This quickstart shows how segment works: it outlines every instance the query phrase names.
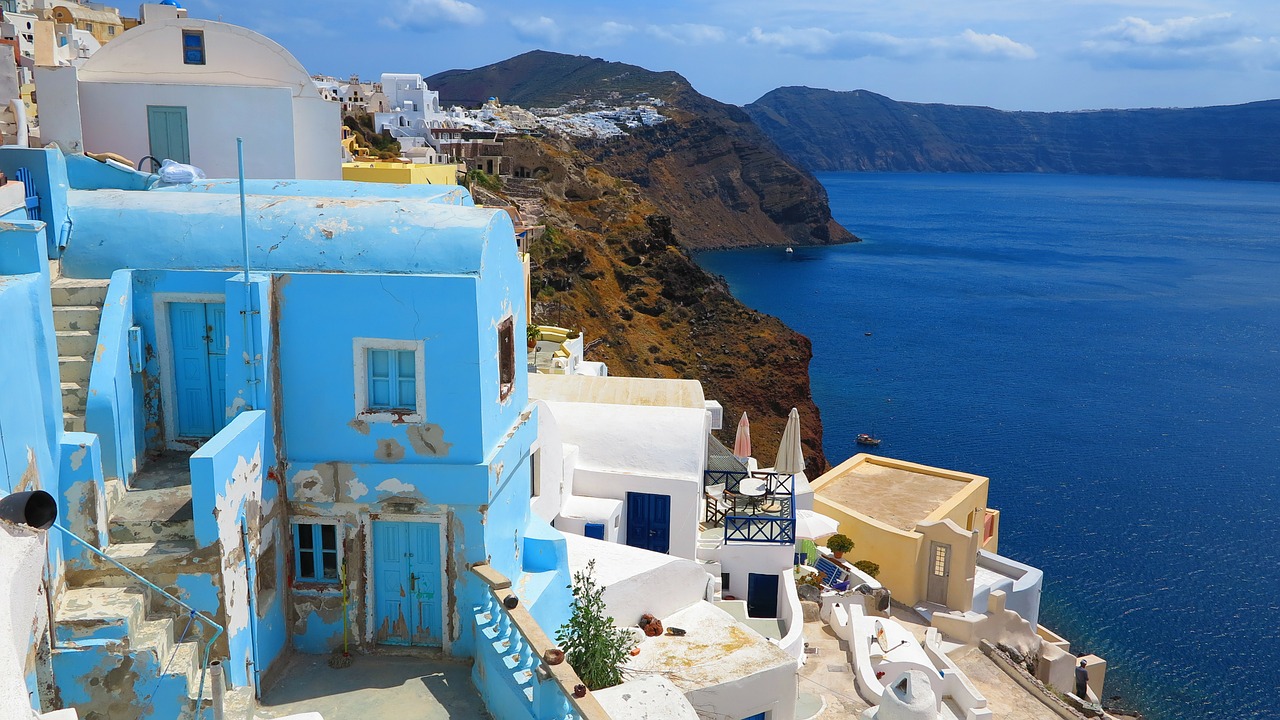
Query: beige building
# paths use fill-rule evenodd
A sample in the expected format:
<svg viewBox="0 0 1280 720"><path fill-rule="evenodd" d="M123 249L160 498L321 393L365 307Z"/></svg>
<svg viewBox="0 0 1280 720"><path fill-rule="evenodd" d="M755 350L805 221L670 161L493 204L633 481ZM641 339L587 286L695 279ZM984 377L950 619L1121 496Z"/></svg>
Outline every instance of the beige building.
<svg viewBox="0 0 1280 720"><path fill-rule="evenodd" d="M72 25L77 29L89 32L99 43L104 44L124 33L125 26L117 8L100 5L94 7L72 3L55 5L47 11L47 18L55 23Z"/></svg>
<svg viewBox="0 0 1280 720"><path fill-rule="evenodd" d="M814 510L838 520L841 532L854 540L855 548L845 556L847 560L869 560L880 565L879 581L890 590L895 600L911 605L926 604L964 611L972 609L979 550L997 552L1000 512L987 508L989 478L860 453L813 481Z"/></svg>

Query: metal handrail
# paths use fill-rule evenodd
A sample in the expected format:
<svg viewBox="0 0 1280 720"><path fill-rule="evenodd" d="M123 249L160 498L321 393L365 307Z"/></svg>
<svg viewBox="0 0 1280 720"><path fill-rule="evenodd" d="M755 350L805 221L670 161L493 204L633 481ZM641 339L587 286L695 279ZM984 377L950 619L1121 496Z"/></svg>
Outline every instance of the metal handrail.
<svg viewBox="0 0 1280 720"><path fill-rule="evenodd" d="M213 644L226 631L223 627L203 614L105 553L84 539L55 522L52 526L83 545L96 555L114 565L172 602L186 609L191 616L211 626L215 632L205 645L201 668L198 695L196 705L196 715L197 720L201 717L205 676L207 672Z"/></svg>

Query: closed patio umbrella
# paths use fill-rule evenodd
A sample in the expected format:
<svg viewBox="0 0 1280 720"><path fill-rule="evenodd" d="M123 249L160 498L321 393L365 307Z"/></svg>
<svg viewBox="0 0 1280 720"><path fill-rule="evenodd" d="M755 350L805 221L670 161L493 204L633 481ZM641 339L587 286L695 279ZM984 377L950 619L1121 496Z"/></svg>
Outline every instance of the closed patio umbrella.
<svg viewBox="0 0 1280 720"><path fill-rule="evenodd" d="M839 524L837 520L811 510L797 510L796 515L795 534L797 538L818 539L835 534L839 528Z"/></svg>
<svg viewBox="0 0 1280 720"><path fill-rule="evenodd" d="M792 408L789 414L787 423L784 430L775 462L774 471L780 475L792 475L801 473L805 467L801 443L800 420L797 408Z"/></svg>
<svg viewBox="0 0 1280 720"><path fill-rule="evenodd" d="M737 427L733 449L733 454L740 459L745 459L751 456L751 447L749 421L746 412L743 412Z"/></svg>

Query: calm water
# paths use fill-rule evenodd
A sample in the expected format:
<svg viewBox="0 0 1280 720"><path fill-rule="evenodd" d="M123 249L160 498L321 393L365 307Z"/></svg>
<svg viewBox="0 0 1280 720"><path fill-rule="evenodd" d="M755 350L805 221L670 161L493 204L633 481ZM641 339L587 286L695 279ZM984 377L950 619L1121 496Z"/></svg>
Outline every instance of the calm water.
<svg viewBox="0 0 1280 720"><path fill-rule="evenodd" d="M1046 577L1041 622L1109 660L1107 691L1156 720L1280 718L1280 306L1280 184L1057 176L823 174L834 215L866 242L833 248L720 252L699 256L703 266L726 277L745 303L779 317L814 341L813 392L823 413L828 457L834 463L857 452L854 435L871 431L885 439L879 453L992 477L991 504L1002 510L1001 553L1043 568Z"/></svg>

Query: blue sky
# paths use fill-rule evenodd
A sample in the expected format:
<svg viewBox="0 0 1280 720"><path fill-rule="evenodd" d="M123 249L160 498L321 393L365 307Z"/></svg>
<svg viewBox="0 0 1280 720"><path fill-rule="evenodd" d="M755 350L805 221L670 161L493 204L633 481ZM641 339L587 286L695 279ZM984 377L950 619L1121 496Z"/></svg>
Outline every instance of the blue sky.
<svg viewBox="0 0 1280 720"><path fill-rule="evenodd" d="M1280 4L1275 0L845 0L836 3L811 0L641 0L591 3L574 0L391 0L354 2L333 0L262 0L215 3L210 0L186 0L191 15L249 26L284 44L312 73L374 77L382 72L432 72L480 66L535 48L600 57L683 74L699 91L726 102L744 104L781 85L804 85L842 90L867 89L901 100L986 105L1015 111L1227 104L1280 97Z"/></svg>

